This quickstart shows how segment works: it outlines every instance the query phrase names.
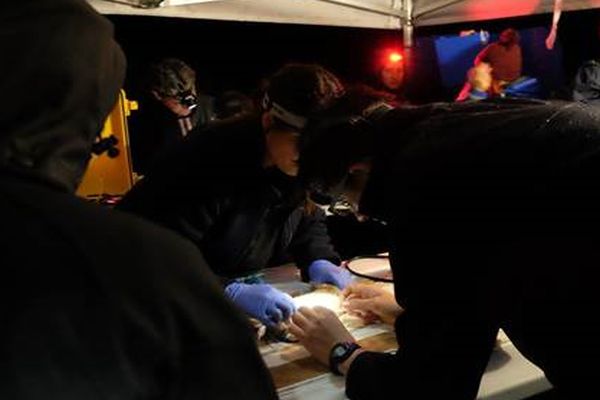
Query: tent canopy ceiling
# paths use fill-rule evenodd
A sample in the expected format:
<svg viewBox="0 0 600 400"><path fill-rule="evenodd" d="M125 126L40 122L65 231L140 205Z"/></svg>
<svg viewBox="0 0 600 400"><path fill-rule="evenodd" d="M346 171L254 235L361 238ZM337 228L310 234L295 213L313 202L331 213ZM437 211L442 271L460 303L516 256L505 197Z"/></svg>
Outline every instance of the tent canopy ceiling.
<svg viewBox="0 0 600 400"><path fill-rule="evenodd" d="M393 29L399 29L402 25L404 13L412 6L413 24L418 27L472 21L487 20L552 12L554 0L165 0L163 7L151 9L142 9L105 0L88 0L100 13L111 14L140 15L242 21L288 23ZM600 8L600 0L563 0L563 10L567 11Z"/></svg>
<svg viewBox="0 0 600 400"><path fill-rule="evenodd" d="M373 28L392 29L397 29L401 27L399 15L401 0L396 0L398 8L394 9L392 0L341 0L337 1L309 0L213 0L200 3L176 6L170 5L152 9L142 9L103 0L87 0L100 12L106 14L141 15L239 21L288 23ZM341 5L342 2L349 5Z"/></svg>
<svg viewBox="0 0 600 400"><path fill-rule="evenodd" d="M413 0L414 6L413 18L415 26L422 26L484 20L498 19L544 13L552 13L554 5L554 0ZM600 8L600 0L563 0L563 11L570 11L594 8Z"/></svg>

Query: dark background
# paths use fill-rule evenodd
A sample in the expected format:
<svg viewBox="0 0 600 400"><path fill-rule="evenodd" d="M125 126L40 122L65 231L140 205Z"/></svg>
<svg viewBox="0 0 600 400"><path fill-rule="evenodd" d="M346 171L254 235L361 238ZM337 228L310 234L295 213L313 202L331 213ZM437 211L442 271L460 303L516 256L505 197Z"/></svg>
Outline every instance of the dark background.
<svg viewBox="0 0 600 400"><path fill-rule="evenodd" d="M348 82L362 81L372 84L381 50L394 47L401 48L402 40L401 32L386 30L283 24L230 22L188 19L121 16L109 16L115 25L117 38L126 52L129 64L126 88L133 99L139 95L139 82L149 62L165 57L178 57L189 63L197 71L199 88L214 95L232 89L252 94L261 80L286 62L316 62L328 67ZM416 30L416 44L414 49L413 68L410 76L411 96L418 102L449 99L456 93L441 85L434 45L435 38L442 35L456 35L463 29L489 30L493 37L506 27L514 27L522 32L526 46L541 48L552 18L552 14L538 16L421 28ZM553 94L570 82L578 66L585 60L598 57L600 40L598 35L599 9L580 12L563 12L559 27L559 36L554 57L547 58L542 54L526 53L525 69L552 71L545 83L549 93Z"/></svg>

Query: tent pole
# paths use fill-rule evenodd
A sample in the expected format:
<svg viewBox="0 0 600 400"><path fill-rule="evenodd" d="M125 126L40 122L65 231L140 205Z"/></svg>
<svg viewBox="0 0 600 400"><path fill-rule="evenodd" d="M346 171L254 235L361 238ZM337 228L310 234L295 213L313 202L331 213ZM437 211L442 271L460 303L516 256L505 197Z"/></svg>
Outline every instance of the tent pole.
<svg viewBox="0 0 600 400"><path fill-rule="evenodd" d="M403 23L402 23L404 34L403 36L404 40L404 45L405 49L409 49L413 47L413 38L414 32L413 17L414 9L413 4L413 0L404 0L404 8Z"/></svg>
<svg viewBox="0 0 600 400"><path fill-rule="evenodd" d="M414 36L413 13L414 13L413 0L404 0L403 9L402 28L403 34L404 54L405 58L406 74L409 80L413 72L413 54Z"/></svg>

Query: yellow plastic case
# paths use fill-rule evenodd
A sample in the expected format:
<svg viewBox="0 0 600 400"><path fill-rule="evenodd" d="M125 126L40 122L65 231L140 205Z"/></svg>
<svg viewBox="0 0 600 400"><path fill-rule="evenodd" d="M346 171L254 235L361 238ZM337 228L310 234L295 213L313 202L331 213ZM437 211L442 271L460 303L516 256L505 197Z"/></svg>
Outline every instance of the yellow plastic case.
<svg viewBox="0 0 600 400"><path fill-rule="evenodd" d="M118 140L115 147L119 153L115 158L110 158L106 152L99 155L92 155L88 168L77 191L78 196L93 199L98 199L103 197L122 196L131 188L134 182L134 176L132 168L127 119L133 111L138 109L138 103L127 99L125 91L121 90L116 106L106 120L101 136L103 138L109 138L112 134Z"/></svg>

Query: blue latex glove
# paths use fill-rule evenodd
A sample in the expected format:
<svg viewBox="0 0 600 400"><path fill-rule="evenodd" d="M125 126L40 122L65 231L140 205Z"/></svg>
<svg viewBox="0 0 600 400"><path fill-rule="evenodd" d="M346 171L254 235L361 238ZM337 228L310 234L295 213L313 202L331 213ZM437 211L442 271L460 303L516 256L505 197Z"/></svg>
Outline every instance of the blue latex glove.
<svg viewBox="0 0 600 400"><path fill-rule="evenodd" d="M295 305L291 296L278 290L267 284L249 284L234 282L225 287L225 292L232 300L235 304L251 316L259 320L270 327L288 319L295 311Z"/></svg>
<svg viewBox="0 0 600 400"><path fill-rule="evenodd" d="M308 268L308 275L311 282L320 283L326 283L333 284L342 290L352 282L352 274L346 269L336 265L327 260L321 259L320 260L316 260L311 263Z"/></svg>

